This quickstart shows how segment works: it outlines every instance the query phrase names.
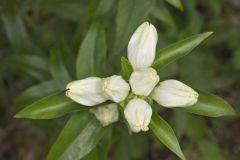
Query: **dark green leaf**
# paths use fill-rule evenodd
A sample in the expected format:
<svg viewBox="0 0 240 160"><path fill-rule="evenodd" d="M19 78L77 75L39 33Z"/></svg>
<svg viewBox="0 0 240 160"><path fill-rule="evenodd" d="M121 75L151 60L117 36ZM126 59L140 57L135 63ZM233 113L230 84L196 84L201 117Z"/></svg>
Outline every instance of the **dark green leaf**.
<svg viewBox="0 0 240 160"><path fill-rule="evenodd" d="M81 45L78 55L76 67L76 74L78 79L86 78L88 76L96 76L102 73L106 68L106 41L105 32L103 28L101 27L99 23L93 23L91 27Z"/></svg>
<svg viewBox="0 0 240 160"><path fill-rule="evenodd" d="M125 80L129 80L130 76L133 71L133 69L131 65L128 60L124 57L121 57L121 68L122 66L121 70L122 76L123 76Z"/></svg>
<svg viewBox="0 0 240 160"><path fill-rule="evenodd" d="M38 7L44 12L53 12L62 17L69 20L77 22L82 21L80 22L85 22L87 15L86 15L88 7L88 1L70 0L52 0L50 1L44 0L37 2L40 4L36 7Z"/></svg>
<svg viewBox="0 0 240 160"><path fill-rule="evenodd" d="M108 160L108 153L109 153L112 140L112 127L109 127L107 130L105 135L104 136L97 145L89 154L84 157L84 160Z"/></svg>
<svg viewBox="0 0 240 160"><path fill-rule="evenodd" d="M163 49L158 52L158 55L154 62L153 67L153 68L157 69L161 69L170 63L186 55L190 52L196 47L205 39L213 33L211 32L205 32L207 33L198 34L187 38L171 45Z"/></svg>
<svg viewBox="0 0 240 160"><path fill-rule="evenodd" d="M94 55L95 71L95 76L101 76L106 75L106 64L107 52L107 48L106 35L105 31L103 27L100 27L98 31L98 33L96 41L95 51Z"/></svg>
<svg viewBox="0 0 240 160"><path fill-rule="evenodd" d="M96 15L104 16L111 8L112 6L115 2L114 0L109 0L111 1L107 0L101 0L99 3L99 4L96 11Z"/></svg>
<svg viewBox="0 0 240 160"><path fill-rule="evenodd" d="M112 145L114 146L112 155L112 159L115 160L135 160L142 159L147 153L147 151L149 147L148 138L146 138L146 134L132 134L130 135L127 128L121 128L119 131L119 135L115 136L117 137L116 143Z"/></svg>
<svg viewBox="0 0 240 160"><path fill-rule="evenodd" d="M85 106L79 105L81 104L76 103L67 97L66 97L64 92L60 92L60 93L53 95L48 96L28 106L19 112L13 117L18 118L22 118L41 119L51 119L56 118L70 112L86 110L90 109L89 108Z"/></svg>
<svg viewBox="0 0 240 160"><path fill-rule="evenodd" d="M166 0L168 3L182 11L184 10L183 6L180 0Z"/></svg>
<svg viewBox="0 0 240 160"><path fill-rule="evenodd" d="M64 89L68 82L69 83L71 80L71 78L63 62L63 60L61 54L61 50L57 48L53 48L51 51L50 64L50 70L53 77L53 78L58 85L60 89Z"/></svg>
<svg viewBox="0 0 240 160"><path fill-rule="evenodd" d="M197 91L199 95L198 102L192 106L181 108L182 110L196 114L203 115L203 116L216 117L230 115L234 115L235 113L234 109L232 108L230 104L229 104L223 99L215 95L203 91L197 90Z"/></svg>
<svg viewBox="0 0 240 160"><path fill-rule="evenodd" d="M29 88L24 91L19 95L17 97L15 101L18 107L19 105L20 109L22 107L30 104L37 100L38 100L50 94L54 94L53 93L61 90L58 89L58 87L55 82L56 81L50 80L52 81L47 81L33 86Z"/></svg>
<svg viewBox="0 0 240 160"><path fill-rule="evenodd" d="M116 19L116 37L114 47L114 53L117 54L126 46L130 38L134 31L144 20L147 16L152 6L154 1L152 0L130 0L132 1L126 0L120 0L118 4L118 7Z"/></svg>
<svg viewBox="0 0 240 160"><path fill-rule="evenodd" d="M1 14L1 18L3 23L4 29L5 27L5 32L9 42L12 44L14 49L23 51L27 49L29 46L31 42L28 34L26 30L25 26L23 22L20 14L17 10L17 6L16 8L15 3L13 0L10 0L3 3L3 13Z"/></svg>
<svg viewBox="0 0 240 160"><path fill-rule="evenodd" d="M165 5L162 1L158 1L159 4L155 5L152 9L151 11L151 15L152 15L159 20L165 23L171 27L174 27L174 21L171 14L168 9L167 9Z"/></svg>
<svg viewBox="0 0 240 160"><path fill-rule="evenodd" d="M104 135L107 128L102 126L99 122L94 116L94 115L88 112L77 112L71 117L62 131L60 135L48 154L47 159L48 160L77 160L82 158L83 157L92 150L103 136Z"/></svg>
<svg viewBox="0 0 240 160"><path fill-rule="evenodd" d="M158 139L167 147L177 155L183 160L185 160L186 159L181 149L177 139L173 130L169 124L156 113L155 112L152 116L151 122L150 123L150 127L153 132Z"/></svg>
<svg viewBox="0 0 240 160"><path fill-rule="evenodd" d="M86 78L87 76L94 75L94 67L95 69L94 62L94 56L96 40L97 38L98 26L97 24L93 24L90 28L87 34L80 47L77 59L76 68L76 74L78 79Z"/></svg>
<svg viewBox="0 0 240 160"><path fill-rule="evenodd" d="M3 69L9 67L18 70L22 71L39 80L44 80L48 78L49 77L48 64L46 59L42 57L28 54L23 55L23 54L20 55L14 54L7 57L1 61L0 62L1 69Z"/></svg>

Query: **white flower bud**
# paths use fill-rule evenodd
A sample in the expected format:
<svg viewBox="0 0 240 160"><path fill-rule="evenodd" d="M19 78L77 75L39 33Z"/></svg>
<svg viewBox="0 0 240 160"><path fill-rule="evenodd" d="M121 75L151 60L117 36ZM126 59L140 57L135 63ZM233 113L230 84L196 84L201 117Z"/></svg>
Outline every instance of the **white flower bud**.
<svg viewBox="0 0 240 160"><path fill-rule="evenodd" d="M132 73L129 80L130 85L132 89L132 92L137 95L141 95L148 96L159 81L160 78L159 77L157 74L156 70L155 70L152 68L145 68L143 69L137 70Z"/></svg>
<svg viewBox="0 0 240 160"><path fill-rule="evenodd" d="M161 105L165 107L183 107L190 106L196 103L198 99L198 93L191 88L179 81L175 80L168 80L161 82L159 86L155 87L155 88L151 94L151 97L157 102Z"/></svg>
<svg viewBox="0 0 240 160"><path fill-rule="evenodd" d="M147 102L141 99L136 98L131 100L130 100L125 109L124 112L125 117L129 125L131 130L136 133L142 130L143 131L147 131L149 130L148 126L150 122L152 114L152 109Z"/></svg>
<svg viewBox="0 0 240 160"><path fill-rule="evenodd" d="M106 78L104 78L102 82L102 88L103 92L107 98L117 103L118 103L124 100L128 95L130 88L127 82L120 76L117 76L116 75Z"/></svg>
<svg viewBox="0 0 240 160"><path fill-rule="evenodd" d="M117 108L117 104L115 103L111 104L109 104L107 105L101 106L95 109L92 109L91 111L100 122L103 126L106 126L110 124L118 121L119 117L118 109Z"/></svg>
<svg viewBox="0 0 240 160"><path fill-rule="evenodd" d="M155 57L155 53L158 36L157 32L154 26L151 24L147 22L145 22L137 28L137 29L132 36L129 42L128 47L128 58L130 62L134 69L145 68L149 67L151 66L153 62Z"/></svg>
<svg viewBox="0 0 240 160"><path fill-rule="evenodd" d="M96 105L104 102L107 100L102 91L102 79L97 77L90 77L82 80L78 80L70 82L66 87L67 91L66 92L66 96L79 103L83 105L90 106Z"/></svg>

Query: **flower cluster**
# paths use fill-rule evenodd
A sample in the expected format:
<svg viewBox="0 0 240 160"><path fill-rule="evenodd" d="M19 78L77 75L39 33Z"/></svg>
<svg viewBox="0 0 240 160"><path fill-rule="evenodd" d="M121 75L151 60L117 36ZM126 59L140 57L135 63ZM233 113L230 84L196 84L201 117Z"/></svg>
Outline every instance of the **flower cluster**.
<svg viewBox="0 0 240 160"><path fill-rule="evenodd" d="M155 59L156 47L158 37L156 29L152 24L145 22L137 28L130 40L128 46L128 59L133 68L133 71L127 83L120 75L116 75L105 78L91 77L81 80L74 81L68 84L67 87L66 96L83 105L92 106L102 103L109 100L115 103L104 105L92 111L98 120L105 126L114 122L118 121L118 115L117 103L123 105L125 118L127 121L130 128L134 132L145 131L149 130L148 126L150 122L152 114L152 107L146 99L153 100L164 107L183 107L190 106L197 102L198 97L198 93L191 88L179 81L175 80L166 80L161 82L156 70L150 67Z"/></svg>

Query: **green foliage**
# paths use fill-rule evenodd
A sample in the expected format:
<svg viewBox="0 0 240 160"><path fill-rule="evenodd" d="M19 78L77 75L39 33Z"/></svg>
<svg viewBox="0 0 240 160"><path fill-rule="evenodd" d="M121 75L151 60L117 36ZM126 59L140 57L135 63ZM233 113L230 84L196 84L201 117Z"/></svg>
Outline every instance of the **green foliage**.
<svg viewBox="0 0 240 160"><path fill-rule="evenodd" d="M117 54L127 45L128 41L133 33L137 26L141 24L147 16L151 8L154 4L154 0L147 0L149 1L143 0L130 0L132 1L126 0L120 0L118 4L118 6L116 18L116 35L113 53Z"/></svg>
<svg viewBox="0 0 240 160"><path fill-rule="evenodd" d="M38 80L46 80L48 77L49 79L48 64L46 58L41 57L39 56L28 54L24 54L20 55L16 54L13 54L0 61L2 61L1 63L2 69L7 68L13 68L23 72L29 75Z"/></svg>
<svg viewBox="0 0 240 160"><path fill-rule="evenodd" d="M121 65L122 71L121 72L123 76L126 80L129 80L130 76L133 71L133 69L131 65L128 60L124 57L121 57Z"/></svg>
<svg viewBox="0 0 240 160"><path fill-rule="evenodd" d="M174 132L170 125L156 113L154 113L152 117L151 124L150 122L150 127L151 129L158 139L172 151L177 155L183 160L185 160L186 159L179 145L178 141Z"/></svg>
<svg viewBox="0 0 240 160"><path fill-rule="evenodd" d="M180 0L166 0L168 3L182 11L184 10L183 6Z"/></svg>
<svg viewBox="0 0 240 160"><path fill-rule="evenodd" d="M3 2L1 9L1 17L0 38L1 42L0 59L0 71L8 77L1 79L0 86L3 91L10 76L17 78L14 82L10 82L10 86L18 86L22 89L31 84L32 85L15 98L17 109L28 106L15 115L15 118L48 119L59 118L53 122L63 125L60 117L69 113L73 114L47 156L48 160L65 159L107 160L110 149L113 160L149 159L148 153L153 147L149 140L150 134L136 135L130 135L124 130L116 134L116 130L122 130L123 126L117 124L107 127L103 127L88 110L92 108L78 104L67 98L63 92L67 83L73 80L94 76L105 77L110 73L118 74L119 70L127 82L133 70L127 58L121 57L121 65L117 65L122 54L126 57L127 49L127 44L132 34L139 24L145 21L149 21L155 25L159 32L158 48L164 48L158 51L153 67L159 70L165 69L164 74L160 74L161 80L167 77L180 79L195 87L218 93L226 97L226 90L231 103L240 103L237 98L232 97L233 89L239 95L234 86L238 84L240 67L239 28L224 25L234 25L230 18L238 15L232 7L221 5L224 1L197 1L163 0L92 0L88 1L70 0L26 0L19 2L11 0ZM215 124L208 126L212 121L208 119L196 117L189 113L211 117L235 115L235 111L226 101L219 97L204 91L198 90L199 96L198 102L193 106L175 109L172 117L173 127L178 137L187 136L190 140L183 139L187 144L185 149L197 147L196 151L201 159L221 159L223 152L214 142L205 140L206 130L217 132L212 130ZM154 113L151 121L150 128L159 141L181 158L185 158L173 129L166 121L170 117L166 111L166 120ZM180 60L183 57L187 55L212 33L206 30L214 30L214 35L201 46L194 50L194 54ZM5 101L13 96L6 94L0 94ZM23 80L27 74L30 82ZM169 43L178 42L168 46ZM194 35L185 39L188 35ZM174 61L180 59L179 63ZM15 92L19 90L12 88ZM196 33L206 32L201 34Z"/></svg>
<svg viewBox="0 0 240 160"><path fill-rule="evenodd" d="M71 160L80 159L83 157L93 149L106 132L107 128L103 128L102 126L96 118L91 113L87 112L78 112L73 115L69 120L55 143L49 153L48 152L47 160L67 160L65 159Z"/></svg>
<svg viewBox="0 0 240 160"><path fill-rule="evenodd" d="M23 107L28 105L34 102L35 101L40 99L46 96L54 93L58 91L60 91L58 86L57 86L55 81L51 80L50 81L46 81L36 85L32 86L29 88L28 88L20 94L17 97L15 101L16 101L16 105L19 106Z"/></svg>
<svg viewBox="0 0 240 160"><path fill-rule="evenodd" d="M209 93L198 90L199 98L197 103L192 106L181 108L185 111L205 116L213 117L217 117L225 115L235 115L235 111L233 109L226 101L221 98Z"/></svg>
<svg viewBox="0 0 240 160"><path fill-rule="evenodd" d="M28 106L19 112L13 117L18 118L22 118L41 119L49 119L56 118L65 114L69 112L85 110L87 110L87 107L81 105L73 101L66 97L64 92L62 92L57 94L48 96Z"/></svg>
<svg viewBox="0 0 240 160"><path fill-rule="evenodd" d="M168 47L163 49L158 52L158 55L153 65L153 68L157 69L161 69L162 68L168 64L186 55L190 52L204 40L213 33L211 32L207 32L205 33L204 33L192 36L181 41L171 45Z"/></svg>
<svg viewBox="0 0 240 160"><path fill-rule="evenodd" d="M86 78L86 77L95 75L101 75L105 74L106 66L105 68L106 61L105 63L106 55L106 41L105 32L99 23L96 23L92 24L84 40L81 45L78 56L77 60L76 69L76 74L78 79Z"/></svg>
<svg viewBox="0 0 240 160"><path fill-rule="evenodd" d="M63 60L61 55L61 51L57 48L58 49L53 49L51 50L50 63L50 69L51 75L52 75L54 80L58 85L60 89L64 89L66 85L70 82L71 82L71 78L65 66L64 65Z"/></svg>

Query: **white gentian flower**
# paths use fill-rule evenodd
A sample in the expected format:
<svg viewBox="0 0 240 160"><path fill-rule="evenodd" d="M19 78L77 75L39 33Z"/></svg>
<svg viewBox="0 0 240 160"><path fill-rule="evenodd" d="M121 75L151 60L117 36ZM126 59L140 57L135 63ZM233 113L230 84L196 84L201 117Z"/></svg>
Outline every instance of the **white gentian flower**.
<svg viewBox="0 0 240 160"><path fill-rule="evenodd" d="M140 69L133 72L130 77L129 82L132 89L132 92L137 95L141 95L148 96L159 81L160 78L159 77L157 74L156 70L155 70L152 68L143 68L145 69Z"/></svg>
<svg viewBox="0 0 240 160"><path fill-rule="evenodd" d="M153 92L151 93L151 97L157 102L161 105L165 107L183 107L190 106L196 103L198 99L198 93L183 83L179 81L175 80L167 80L159 83L161 84L155 88Z"/></svg>
<svg viewBox="0 0 240 160"><path fill-rule="evenodd" d="M153 62L155 57L155 53L158 36L157 32L154 26L148 22L145 22L137 28L137 29L132 36L129 42L128 47L128 58L130 62L134 69L134 70L142 68L146 68L151 66Z"/></svg>
<svg viewBox="0 0 240 160"><path fill-rule="evenodd" d="M103 126L106 126L110 124L118 121L119 117L118 109L117 108L117 104L115 103L111 104L109 104L107 105L101 106L95 109L92 109L91 111L100 122Z"/></svg>
<svg viewBox="0 0 240 160"><path fill-rule="evenodd" d="M81 105L91 106L99 104L105 102L107 99L104 95L102 91L102 79L97 77L90 77L82 80L78 80L70 82L66 87L67 91L66 92L66 96L70 98L78 103L83 104Z"/></svg>
<svg viewBox="0 0 240 160"><path fill-rule="evenodd" d="M152 114L152 109L149 104L145 101L141 99L136 98L131 100L130 100L128 104L127 104L125 109L124 112L125 117L129 125L131 130L136 133L142 130L143 131L147 131L149 130L148 126L150 122Z"/></svg>
<svg viewBox="0 0 240 160"><path fill-rule="evenodd" d="M103 92L107 98L117 103L118 103L124 100L128 95L130 88L127 82L120 76L113 75L115 76L108 77L103 79L102 82L102 88Z"/></svg>

